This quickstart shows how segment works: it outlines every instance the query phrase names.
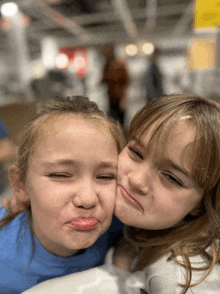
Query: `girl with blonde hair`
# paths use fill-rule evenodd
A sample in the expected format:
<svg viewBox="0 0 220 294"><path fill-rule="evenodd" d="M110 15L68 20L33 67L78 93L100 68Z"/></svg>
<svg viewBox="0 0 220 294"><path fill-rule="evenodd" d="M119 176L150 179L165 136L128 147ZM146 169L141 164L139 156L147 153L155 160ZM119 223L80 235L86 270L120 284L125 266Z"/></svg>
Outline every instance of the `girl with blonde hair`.
<svg viewBox="0 0 220 294"><path fill-rule="evenodd" d="M110 242L109 233L113 234L113 230L109 228L111 224L115 201L116 185L117 161L118 155L125 143L123 131L117 122L108 118L98 107L95 103L84 97L72 97L68 99L60 98L53 99L43 103L39 115L22 131L18 145L18 156L17 163L9 167L9 178L15 197L21 202L25 203L26 210L20 214L15 211L7 215L4 209L0 207L0 293L18 294L45 280L85 270L102 264Z"/></svg>

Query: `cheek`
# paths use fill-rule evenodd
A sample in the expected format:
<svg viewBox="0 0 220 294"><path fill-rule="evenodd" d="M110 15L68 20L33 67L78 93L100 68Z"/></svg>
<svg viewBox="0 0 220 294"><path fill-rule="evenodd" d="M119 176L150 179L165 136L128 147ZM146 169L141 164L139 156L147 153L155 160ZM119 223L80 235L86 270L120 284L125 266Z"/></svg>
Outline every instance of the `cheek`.
<svg viewBox="0 0 220 294"><path fill-rule="evenodd" d="M202 196L200 195L197 196L199 197L190 204L191 208L189 211L189 213L193 215L197 215L200 212L202 205L203 194Z"/></svg>
<svg viewBox="0 0 220 294"><path fill-rule="evenodd" d="M61 196L65 190L63 187L61 188L53 186L41 180L41 181L37 183L28 181L26 186L26 190L29 196L30 201L35 205L42 206L44 207L47 206L55 207L59 205L59 202L61 202Z"/></svg>
<svg viewBox="0 0 220 294"><path fill-rule="evenodd" d="M173 212L177 219L178 218L184 219L188 214L194 214L194 210L196 213L197 209L195 208L197 208L201 200L199 198L203 196L198 195L198 198L194 198L196 194L196 192L189 195L184 195L186 196L184 200L184 198L182 198L182 201L175 201L177 202L173 203L173 207L176 206L176 213ZM174 208L173 211L175 210Z"/></svg>
<svg viewBox="0 0 220 294"><path fill-rule="evenodd" d="M106 214L109 215L113 214L114 206L115 206L116 196L116 183L110 188L106 189L105 194L103 192L103 195L102 199L103 205L105 208Z"/></svg>
<svg viewBox="0 0 220 294"><path fill-rule="evenodd" d="M51 198L47 190L43 189L40 188L36 190L30 184L27 188L27 189L29 196L31 207L32 212L33 216L40 218L49 217L59 214L60 208L59 209L60 206L56 200L56 199L55 195L51 195Z"/></svg>
<svg viewBox="0 0 220 294"><path fill-rule="evenodd" d="M56 207L57 208L46 205L41 204L43 203L34 202L31 204L32 218L33 222L38 226L42 228L42 230L43 230L47 231L48 229L51 230L56 227L58 228L65 220L65 219L62 215L60 208Z"/></svg>
<svg viewBox="0 0 220 294"><path fill-rule="evenodd" d="M131 161L127 154L124 152L123 152L119 155L118 162L118 174L123 173L129 170L131 166L131 162L129 161Z"/></svg>

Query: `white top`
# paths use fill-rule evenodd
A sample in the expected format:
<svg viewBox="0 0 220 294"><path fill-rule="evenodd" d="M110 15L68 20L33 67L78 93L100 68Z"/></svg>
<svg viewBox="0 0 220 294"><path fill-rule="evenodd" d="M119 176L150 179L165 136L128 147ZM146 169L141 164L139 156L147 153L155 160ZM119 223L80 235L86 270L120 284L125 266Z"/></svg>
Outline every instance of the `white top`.
<svg viewBox="0 0 220 294"><path fill-rule="evenodd" d="M104 265L99 267L98 267L66 276L45 281L22 293L25 294L43 294L41 293L50 294L99 294L97 293L104 294L141 294L137 287L137 292L126 290L125 285L126 278L129 276L129 273L119 269L113 265Z"/></svg>
<svg viewBox="0 0 220 294"><path fill-rule="evenodd" d="M184 290L179 284L185 284L186 278L185 280L186 273L185 269L177 265L176 261L167 261L167 255L150 266L144 269L145 279L146 277L145 290L150 294L179 294ZM198 285L188 289L187 294L215 294L220 293L220 265L216 265L212 271L205 280ZM191 283L192 285L202 279L206 273L206 271L192 271L192 279ZM202 263L203 261L200 256L197 256L190 259L194 267Z"/></svg>
<svg viewBox="0 0 220 294"><path fill-rule="evenodd" d="M147 267L142 271L138 271L128 276L126 281L127 285L135 284L146 291L149 294L180 294L184 289L178 284L185 284L185 277L186 273L184 268L182 268L174 261L167 261L168 256L164 256L153 264ZM189 288L186 294L220 294L220 264L217 264L203 282L196 286ZM201 280L205 275L207 271L193 271L191 285ZM205 262L200 256L197 256L190 258L193 267L200 267ZM107 254L106 259L106 264L111 264L112 262L114 250L111 248ZM128 292L131 293L137 293L135 292Z"/></svg>
<svg viewBox="0 0 220 294"><path fill-rule="evenodd" d="M96 294L100 293L111 294L140 294L140 288L144 289L149 294L180 294L184 289L177 284L186 282L184 277L185 271L173 261L166 262L167 256L160 259L152 265L144 269L144 271L138 271L132 274L116 267L112 264L112 260L114 249L111 248L106 257L106 264L102 266L87 270L83 272L71 274L67 276L50 280L37 285L29 290L24 292L26 294L49 293L58 294ZM189 294L220 294L220 265L216 265L209 276L204 281L198 285L189 289L186 293ZM204 271L200 272L193 271L193 283L199 280L205 273ZM203 262L201 257L190 258L194 266L199 263Z"/></svg>

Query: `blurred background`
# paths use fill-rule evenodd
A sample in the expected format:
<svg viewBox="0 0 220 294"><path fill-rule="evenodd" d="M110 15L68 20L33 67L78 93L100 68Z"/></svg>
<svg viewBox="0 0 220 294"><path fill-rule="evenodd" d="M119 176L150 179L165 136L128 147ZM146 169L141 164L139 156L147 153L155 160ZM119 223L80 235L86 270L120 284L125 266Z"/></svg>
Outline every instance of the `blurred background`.
<svg viewBox="0 0 220 294"><path fill-rule="evenodd" d="M124 128L127 129L134 114L148 101L147 84L148 74L155 48L160 52L157 63L164 94L179 93L194 93L220 102L219 70L220 66L219 50L220 1L214 0L185 0L47 0L18 0L14 2L0 1L0 118L6 127L10 140L14 141L21 128L36 114L36 102L44 101L58 95L85 95L96 102L102 110L108 112L109 108L108 90L106 85L103 81L103 72L106 62L103 52L106 45L111 44L114 48L115 57L123 63L127 70L129 77L129 81L126 91L126 102L124 106ZM0 194L0 202L8 192L6 188L7 193Z"/></svg>

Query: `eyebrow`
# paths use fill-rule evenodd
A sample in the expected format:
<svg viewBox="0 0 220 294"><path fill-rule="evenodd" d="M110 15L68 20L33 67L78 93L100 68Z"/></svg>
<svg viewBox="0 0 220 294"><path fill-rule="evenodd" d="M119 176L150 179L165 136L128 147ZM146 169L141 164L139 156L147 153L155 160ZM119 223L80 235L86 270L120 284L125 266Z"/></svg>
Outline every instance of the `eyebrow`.
<svg viewBox="0 0 220 294"><path fill-rule="evenodd" d="M173 161L168 159L166 160L165 158L165 163L169 164L171 167L180 172L184 175L189 178L191 178L191 175L189 171L183 167L181 167L173 162Z"/></svg>
<svg viewBox="0 0 220 294"><path fill-rule="evenodd" d="M79 163L75 160L69 159L57 159L59 160L51 161L44 161L43 164L45 166L50 166L48 167L60 165L67 166L76 165ZM102 161L99 165L98 164L99 168L117 168L117 163L109 161Z"/></svg>
<svg viewBox="0 0 220 294"><path fill-rule="evenodd" d="M177 164L172 161L173 160L168 159L164 159L164 162L169 165L176 170L180 172L184 175L189 178L191 178L191 175L189 171L183 167L181 167ZM146 147L140 139L135 136L131 139L133 140L139 145L143 148L147 149L146 148Z"/></svg>
<svg viewBox="0 0 220 294"><path fill-rule="evenodd" d="M43 161L43 165L48 166L63 165L73 165L77 162L76 161L69 159L57 159L59 160L51 161Z"/></svg>
<svg viewBox="0 0 220 294"><path fill-rule="evenodd" d="M134 136L131 140L133 140L143 148L147 148L146 147L143 143L138 137Z"/></svg>

